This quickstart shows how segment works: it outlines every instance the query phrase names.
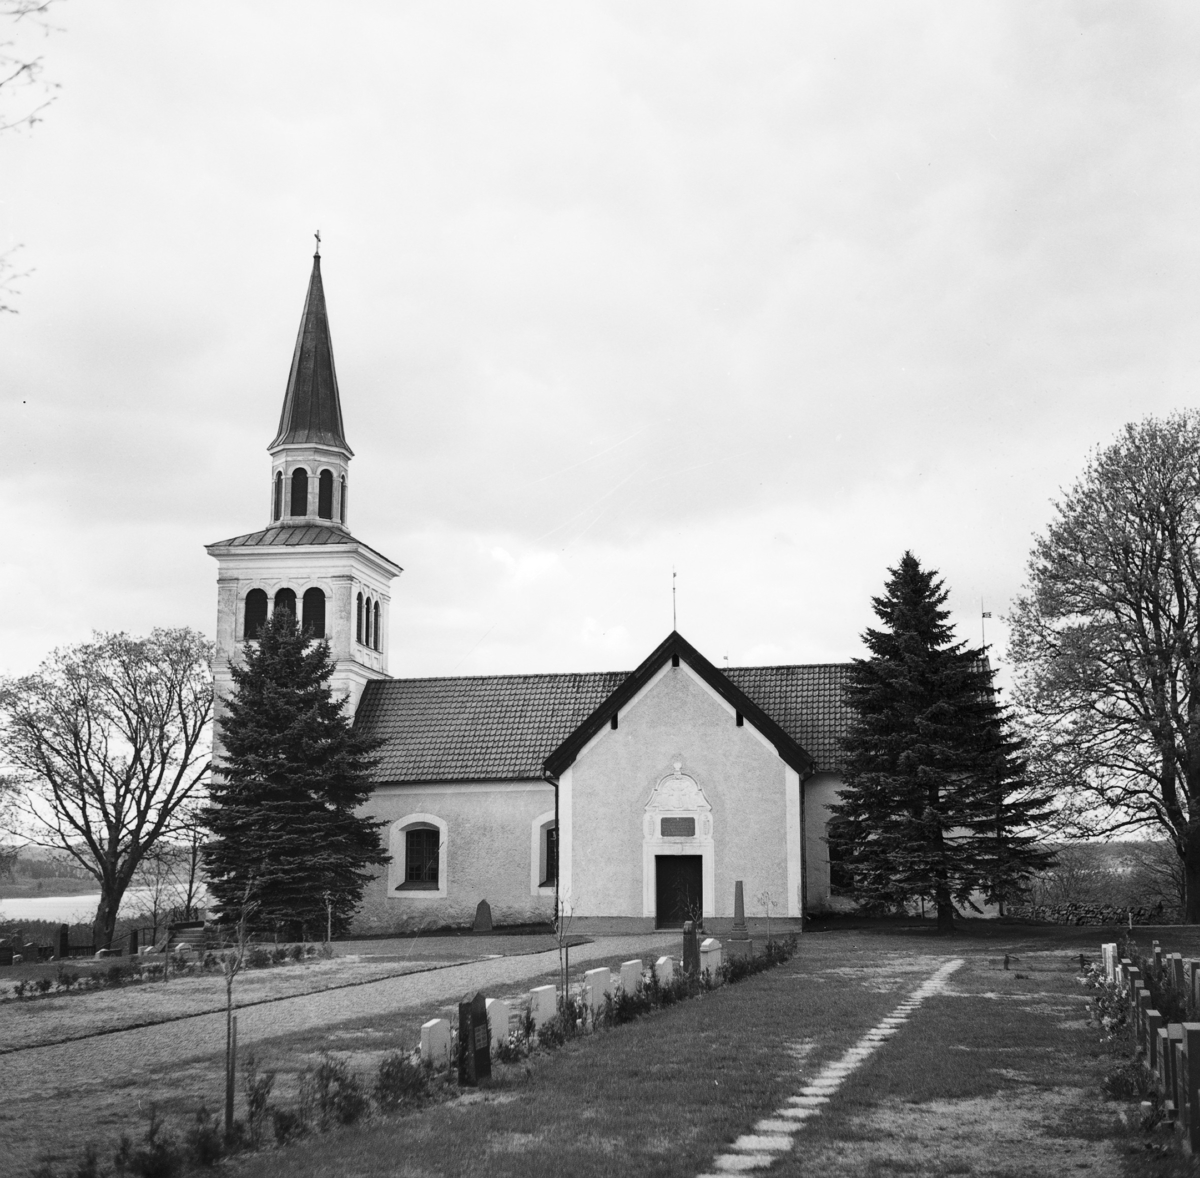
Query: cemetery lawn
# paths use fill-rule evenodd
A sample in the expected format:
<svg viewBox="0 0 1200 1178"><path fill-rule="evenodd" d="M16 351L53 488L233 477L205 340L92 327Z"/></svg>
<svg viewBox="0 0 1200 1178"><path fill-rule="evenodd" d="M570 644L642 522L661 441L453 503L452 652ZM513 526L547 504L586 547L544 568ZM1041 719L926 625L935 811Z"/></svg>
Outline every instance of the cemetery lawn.
<svg viewBox="0 0 1200 1178"><path fill-rule="evenodd" d="M1006 1178L1052 1174L1151 1176L1195 1173L1168 1132L1142 1133L1135 1106L1104 1099L1099 1082L1115 1063L1086 1024L1086 993L1077 980L1079 952L1097 958L1101 941L1116 938L1114 930L969 925L951 940L911 927L846 928L806 933L796 959L765 974L512 1066L497 1066L493 1080L478 1090L426 1109L308 1138L302 1144L240 1158L228 1170L244 1178L472 1175L587 1178L625 1174L691 1177L712 1171L714 1156L786 1102L821 1066L840 1055L951 957L965 965L804 1125L791 1148L764 1173L783 1177L977 1174ZM1200 956L1200 929L1153 930L1168 950ZM326 1044L345 1050L366 1081L378 1051L363 1054L344 1038ZM1004 953L1018 958L1005 972Z"/></svg>

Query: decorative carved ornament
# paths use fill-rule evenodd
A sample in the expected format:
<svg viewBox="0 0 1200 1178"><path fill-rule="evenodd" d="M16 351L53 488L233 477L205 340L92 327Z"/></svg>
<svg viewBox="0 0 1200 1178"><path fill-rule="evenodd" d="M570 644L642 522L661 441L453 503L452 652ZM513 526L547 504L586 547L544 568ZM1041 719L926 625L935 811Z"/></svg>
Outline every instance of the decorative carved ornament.
<svg viewBox="0 0 1200 1178"><path fill-rule="evenodd" d="M677 757L673 763L674 772L662 778L655 787L645 807L644 832L647 838L658 838L660 819L664 812L681 815L700 815L696 826L699 837L711 837L712 829L711 806L695 779L682 772L682 759Z"/></svg>

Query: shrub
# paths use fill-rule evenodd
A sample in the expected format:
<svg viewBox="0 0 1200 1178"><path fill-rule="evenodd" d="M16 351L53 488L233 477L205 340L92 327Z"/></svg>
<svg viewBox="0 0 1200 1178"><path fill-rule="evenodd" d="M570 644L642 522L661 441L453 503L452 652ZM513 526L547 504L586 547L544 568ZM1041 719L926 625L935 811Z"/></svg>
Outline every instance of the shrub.
<svg viewBox="0 0 1200 1178"><path fill-rule="evenodd" d="M197 1111L194 1125L185 1136L185 1148L188 1160L191 1165L202 1168L212 1168L223 1158L224 1152L221 1130L203 1103Z"/></svg>
<svg viewBox="0 0 1200 1178"><path fill-rule="evenodd" d="M555 1015L543 1022L537 1031L537 1040L540 1047L552 1049L563 1046L568 1038L564 1021L560 1015Z"/></svg>
<svg viewBox="0 0 1200 1178"><path fill-rule="evenodd" d="M135 1178L173 1178L182 1170L182 1158L178 1146L170 1136L163 1133L155 1108L150 1106L149 1123L141 1146L135 1147L126 1134L121 1137L114 1159L115 1169L119 1175L131 1175Z"/></svg>
<svg viewBox="0 0 1200 1178"><path fill-rule="evenodd" d="M276 944L270 951L270 956L272 964L283 964L288 958L288 946Z"/></svg>
<svg viewBox="0 0 1200 1178"><path fill-rule="evenodd" d="M252 1146L256 1149L260 1145L268 1111L268 1103L277 1073L270 1071L259 1074L257 1060L253 1052L248 1052L243 1063L243 1083L247 1106L248 1131Z"/></svg>
<svg viewBox="0 0 1200 1178"><path fill-rule="evenodd" d="M355 1124L368 1110L369 1102L357 1077L350 1073L345 1060L326 1052L312 1074L314 1097L322 1128L327 1128L331 1120L343 1125Z"/></svg>
<svg viewBox="0 0 1200 1178"><path fill-rule="evenodd" d="M655 1009L650 1000L650 995L645 985L640 981L632 992L621 987L612 1001L612 1021L619 1027L621 1023L631 1022Z"/></svg>
<svg viewBox="0 0 1200 1178"><path fill-rule="evenodd" d="M287 955L293 963L298 963L304 958L306 951L305 945L297 943L288 947Z"/></svg>
<svg viewBox="0 0 1200 1178"><path fill-rule="evenodd" d="M113 988L117 988L121 986L126 979L126 972L123 966L118 964L114 964L105 971L104 978L107 984Z"/></svg>
<svg viewBox="0 0 1200 1178"><path fill-rule="evenodd" d="M374 1089L375 1100L383 1110L393 1110L407 1103L416 1103L428 1095L432 1078L430 1069L412 1054L393 1052L380 1062Z"/></svg>
<svg viewBox="0 0 1200 1178"><path fill-rule="evenodd" d="M38 993L42 995L48 994L54 984L52 979L48 977L43 977L36 980L35 987Z"/></svg>
<svg viewBox="0 0 1200 1178"><path fill-rule="evenodd" d="M1153 1078L1147 1069L1138 1060L1129 1060L1108 1071L1101 1084L1102 1091L1109 1099L1139 1101L1150 1099L1157 1090Z"/></svg>
<svg viewBox="0 0 1200 1178"><path fill-rule="evenodd" d="M273 1130L276 1142L280 1145L284 1145L304 1135L307 1131L307 1125L305 1119L300 1111L287 1109L273 1108L272 1112Z"/></svg>
<svg viewBox="0 0 1200 1178"><path fill-rule="evenodd" d="M13 990L14 996L18 999L23 999L29 990L30 983L26 980L22 980L14 985Z"/></svg>
<svg viewBox="0 0 1200 1178"><path fill-rule="evenodd" d="M271 963L271 953L263 946L259 945L255 945L250 948L246 959L248 965L252 968L267 968Z"/></svg>

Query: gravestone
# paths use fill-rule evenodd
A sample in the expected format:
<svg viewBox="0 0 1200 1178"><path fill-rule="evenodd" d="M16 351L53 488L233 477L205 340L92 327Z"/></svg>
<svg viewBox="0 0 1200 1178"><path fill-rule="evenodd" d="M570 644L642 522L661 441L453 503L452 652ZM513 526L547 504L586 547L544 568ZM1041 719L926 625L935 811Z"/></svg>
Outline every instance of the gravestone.
<svg viewBox="0 0 1200 1178"><path fill-rule="evenodd" d="M1164 1095L1171 1105L1171 1119L1174 1120L1178 1114L1179 1103L1177 1095L1178 1085L1178 1049L1182 1042L1183 1036L1182 1023L1169 1023L1166 1028L1166 1042L1159 1045L1164 1048L1160 1062L1160 1073L1163 1083Z"/></svg>
<svg viewBox="0 0 1200 1178"><path fill-rule="evenodd" d="M448 1068L451 1057L452 1047L451 1027L448 1020L438 1018L424 1023L421 1028L420 1051L422 1061L434 1069Z"/></svg>
<svg viewBox="0 0 1200 1178"><path fill-rule="evenodd" d="M714 938L707 938L699 945L701 971L708 970L715 980L718 969L722 962L722 944Z"/></svg>
<svg viewBox="0 0 1200 1178"><path fill-rule="evenodd" d="M585 972L584 977L584 998L593 1017L599 1009L603 1009L605 1002L605 992L612 993L612 973L606 966Z"/></svg>
<svg viewBox="0 0 1200 1178"><path fill-rule="evenodd" d="M493 931L492 916L490 906L486 899L482 899L477 906L473 928L475 933L489 933Z"/></svg>
<svg viewBox="0 0 1200 1178"><path fill-rule="evenodd" d="M1185 1142L1193 1154L1200 1153L1200 1078L1200 1023L1185 1022L1181 1025L1182 1029L1180 1089L1185 1123Z"/></svg>
<svg viewBox="0 0 1200 1178"><path fill-rule="evenodd" d="M658 958L655 963L654 970L660 985L667 985L674 979L676 964L672 957L665 955Z"/></svg>
<svg viewBox="0 0 1200 1178"><path fill-rule="evenodd" d="M12 945L7 943L0 943L0 966L11 966L14 962L15 951Z"/></svg>
<svg viewBox="0 0 1200 1178"><path fill-rule="evenodd" d="M530 1010L534 1025L539 1028L546 1022L557 1015L557 992L555 986L549 985L533 988L530 994Z"/></svg>
<svg viewBox="0 0 1200 1178"><path fill-rule="evenodd" d="M1184 964L1181 954L1177 953L1172 953L1170 960L1170 975L1173 986L1182 993L1184 992Z"/></svg>
<svg viewBox="0 0 1200 1178"><path fill-rule="evenodd" d="M640 959L632 959L623 963L620 968L620 983L625 992L630 995L634 995L642 983L642 963Z"/></svg>
<svg viewBox="0 0 1200 1178"><path fill-rule="evenodd" d="M1159 1032L1163 1027L1163 1018L1159 1011L1148 1007L1145 1014L1145 1031L1147 1058L1147 1066L1151 1072L1158 1072L1159 1038Z"/></svg>
<svg viewBox="0 0 1200 1178"><path fill-rule="evenodd" d="M460 1085L475 1086L482 1079L490 1077L490 1040L485 996L480 992L469 1002L459 1003L458 1081Z"/></svg>
<svg viewBox="0 0 1200 1178"><path fill-rule="evenodd" d="M744 894L743 881L737 880L735 884L734 909L734 918L732 930L727 942L727 948L730 956L748 957L752 954L752 945L746 924L744 906Z"/></svg>
<svg viewBox="0 0 1200 1178"><path fill-rule="evenodd" d="M139 951L139 944L138 929L132 928L129 934L129 942L128 953L130 957L137 956Z"/></svg>
<svg viewBox="0 0 1200 1178"><path fill-rule="evenodd" d="M69 926L65 923L59 925L57 936L58 950L58 957L62 960L67 960L70 956L69 933Z"/></svg>
<svg viewBox="0 0 1200 1178"><path fill-rule="evenodd" d="M700 971L699 939L694 922L686 921L683 926L683 942L682 965L684 972L691 973L696 973Z"/></svg>
<svg viewBox="0 0 1200 1178"><path fill-rule="evenodd" d="M1141 982L1134 982L1134 1014L1137 1050L1139 1054L1147 1050L1146 1043L1146 1014L1150 1008L1150 994L1143 986Z"/></svg>
<svg viewBox="0 0 1200 1178"><path fill-rule="evenodd" d="M503 1000L489 998L484 1002L490 1030L492 1049L502 1044L507 1044L509 1032L510 1009L508 1003Z"/></svg>

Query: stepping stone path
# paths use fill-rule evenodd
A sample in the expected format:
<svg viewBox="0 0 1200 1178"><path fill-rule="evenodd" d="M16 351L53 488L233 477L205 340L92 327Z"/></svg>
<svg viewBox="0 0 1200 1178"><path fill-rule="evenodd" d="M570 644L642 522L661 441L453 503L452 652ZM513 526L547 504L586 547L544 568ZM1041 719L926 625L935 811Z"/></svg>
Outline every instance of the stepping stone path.
<svg viewBox="0 0 1200 1178"><path fill-rule="evenodd" d="M821 1106L827 1103L846 1078L903 1025L924 1000L942 990L951 975L964 964L960 958L944 964L888 1016L868 1032L838 1060L826 1065L810 1083L799 1089L798 1094L788 1098L787 1104L755 1124L752 1132L738 1137L724 1153L717 1155L710 1170L697 1178L720 1178L725 1175L768 1169L777 1158L791 1150L795 1137L806 1121L819 1114Z"/></svg>

